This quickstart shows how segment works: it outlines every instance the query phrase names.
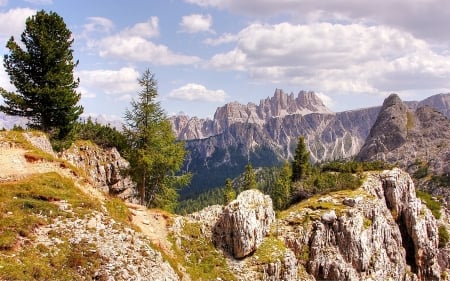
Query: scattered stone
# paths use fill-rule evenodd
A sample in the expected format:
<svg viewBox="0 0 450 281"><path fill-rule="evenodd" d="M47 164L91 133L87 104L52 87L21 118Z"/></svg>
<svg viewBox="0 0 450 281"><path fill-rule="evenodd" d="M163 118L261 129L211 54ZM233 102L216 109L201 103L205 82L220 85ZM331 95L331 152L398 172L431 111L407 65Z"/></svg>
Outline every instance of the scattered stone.
<svg viewBox="0 0 450 281"><path fill-rule="evenodd" d="M337 218L336 214L334 210L330 211L322 215L321 220L325 223L327 223L332 224Z"/></svg>
<svg viewBox="0 0 450 281"><path fill-rule="evenodd" d="M356 204L356 200L353 198L345 198L342 203L347 206L352 207L354 207Z"/></svg>

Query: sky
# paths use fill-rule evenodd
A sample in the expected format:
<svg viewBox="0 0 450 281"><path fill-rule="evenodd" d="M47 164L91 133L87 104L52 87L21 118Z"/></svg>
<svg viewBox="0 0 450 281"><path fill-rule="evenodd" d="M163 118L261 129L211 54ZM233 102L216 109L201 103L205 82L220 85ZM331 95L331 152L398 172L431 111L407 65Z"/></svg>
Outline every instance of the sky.
<svg viewBox="0 0 450 281"><path fill-rule="evenodd" d="M245 104L252 102L258 104L260 100L272 96L277 88L295 94L302 90L314 91L321 97L327 106L336 112L382 104L384 98L395 91L403 100L421 100L431 95L450 92L450 0L197 0L0 0L0 50L2 55L7 53L6 42L12 35L18 42L25 27L25 20L40 10L53 11L61 16L74 37L74 58L80 61L73 74L80 79L79 91L85 115L102 115L106 118L121 119L140 89L138 80L148 68L158 81L158 100L168 115L183 113L201 118L212 118L217 107L233 101ZM2 64L0 70L0 86L10 91L14 90Z"/></svg>

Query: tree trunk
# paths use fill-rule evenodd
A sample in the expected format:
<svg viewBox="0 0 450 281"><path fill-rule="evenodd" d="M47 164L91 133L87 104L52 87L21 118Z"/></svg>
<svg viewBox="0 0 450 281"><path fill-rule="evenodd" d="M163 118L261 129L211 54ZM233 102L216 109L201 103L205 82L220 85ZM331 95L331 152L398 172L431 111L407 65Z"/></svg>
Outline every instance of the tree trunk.
<svg viewBox="0 0 450 281"><path fill-rule="evenodd" d="M141 205L145 205L145 185L146 181L145 183L146 175L146 170L144 170L143 173L142 178L142 182L140 188L140 200Z"/></svg>

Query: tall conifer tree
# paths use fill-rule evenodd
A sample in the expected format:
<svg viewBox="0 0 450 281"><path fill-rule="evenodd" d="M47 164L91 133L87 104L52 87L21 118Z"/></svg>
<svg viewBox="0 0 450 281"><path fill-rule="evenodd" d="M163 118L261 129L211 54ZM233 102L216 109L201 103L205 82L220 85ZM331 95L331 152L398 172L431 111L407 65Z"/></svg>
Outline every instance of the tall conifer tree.
<svg viewBox="0 0 450 281"><path fill-rule="evenodd" d="M298 181L302 179L309 173L310 169L310 154L306 146L305 141L303 136L300 136L298 142L295 152L294 159L292 163L292 180L293 182Z"/></svg>
<svg viewBox="0 0 450 281"><path fill-rule="evenodd" d="M127 156L130 163L130 173L137 186L141 204L151 207L157 207L165 209L169 211L173 211L176 205L178 197L176 188L187 184L190 179L190 175L179 176L175 176L183 164L185 154L184 143L176 141L171 125L160 105L156 100L157 94L157 82L152 73L147 69L138 81L141 88L137 100L131 100L131 109L126 111L124 119L126 123L123 129L131 148Z"/></svg>
<svg viewBox="0 0 450 281"><path fill-rule="evenodd" d="M83 110L82 106L76 104L80 101L80 94L75 91L79 83L79 79L74 79L73 72L78 63L73 61L73 51L71 47L74 41L71 31L67 28L62 17L53 12L41 11L26 20L26 27L21 36L21 40L24 50L11 36L6 46L10 53L4 56L4 67L17 91L18 92L9 92L0 87L0 92L3 97L5 104L0 106L0 110L10 115L27 117L30 121L30 127L42 130L60 139L66 136L70 131Z"/></svg>

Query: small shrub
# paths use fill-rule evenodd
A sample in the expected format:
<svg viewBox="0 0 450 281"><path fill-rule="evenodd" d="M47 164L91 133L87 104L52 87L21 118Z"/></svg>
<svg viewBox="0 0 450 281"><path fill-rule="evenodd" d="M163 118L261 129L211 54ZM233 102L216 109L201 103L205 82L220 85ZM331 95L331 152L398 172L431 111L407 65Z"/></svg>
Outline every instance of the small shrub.
<svg viewBox="0 0 450 281"><path fill-rule="evenodd" d="M442 218L441 217L441 210L442 206L440 202L432 198L432 196L428 193L424 191L417 190L416 193L418 198L420 198L430 210L435 218L438 219Z"/></svg>
<svg viewBox="0 0 450 281"><path fill-rule="evenodd" d="M450 236L447 229L444 225L440 225L438 229L439 237L439 247L441 248L445 247L448 242L449 242L450 238Z"/></svg>

